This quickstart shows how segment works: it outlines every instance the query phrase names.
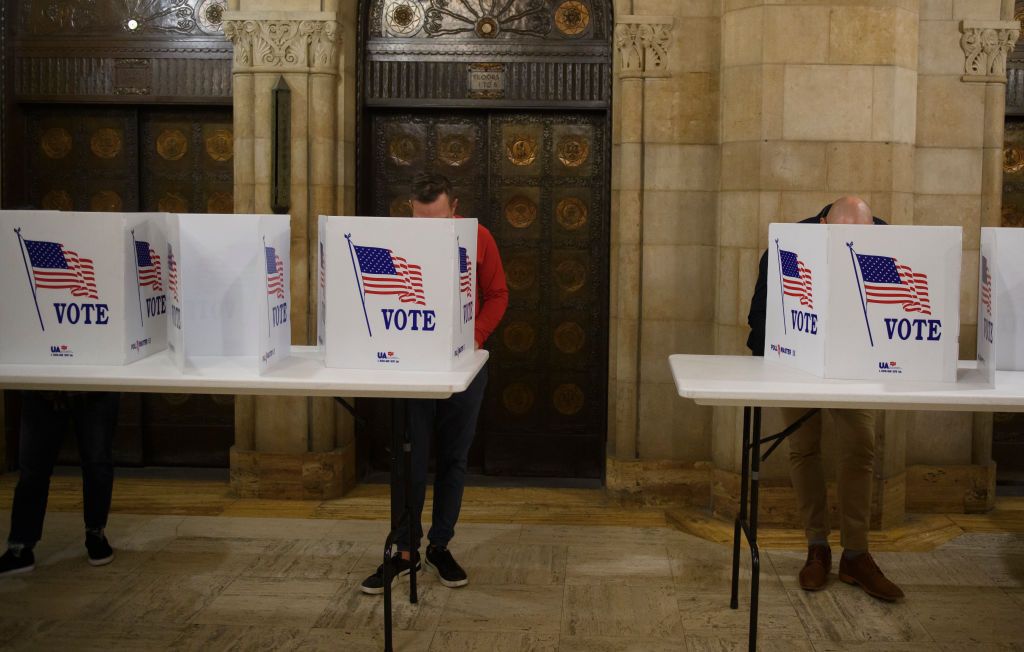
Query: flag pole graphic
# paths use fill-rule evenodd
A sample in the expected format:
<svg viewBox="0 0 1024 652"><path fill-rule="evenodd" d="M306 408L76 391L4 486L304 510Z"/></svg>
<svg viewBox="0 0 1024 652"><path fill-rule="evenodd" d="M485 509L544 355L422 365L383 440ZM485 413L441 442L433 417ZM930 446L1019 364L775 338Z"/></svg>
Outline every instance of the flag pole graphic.
<svg viewBox="0 0 1024 652"><path fill-rule="evenodd" d="M372 331L370 325L366 308L364 292L360 283L360 275L356 265L353 244L351 240L351 234L345 234L350 252L350 256L352 261L355 280L360 297L368 330L369 336L372 337Z"/></svg>
<svg viewBox="0 0 1024 652"><path fill-rule="evenodd" d="M139 275L138 260L138 254L137 243L134 236L134 229L130 230L133 243L133 259L135 264L136 274L136 283L139 300L140 322L141 325L144 329L144 322L141 298L141 283Z"/></svg>
<svg viewBox="0 0 1024 652"><path fill-rule="evenodd" d="M777 249L777 258L779 266L779 276L780 298L782 309L782 318L784 329L784 334L788 332L786 324L784 293L784 281L781 264L781 253L779 245L779 240L777 237L775 241Z"/></svg>
<svg viewBox="0 0 1024 652"><path fill-rule="evenodd" d="M26 272L30 285L41 329L45 332L45 327L43 323L39 306L34 279L30 270L25 253L25 246L21 234L21 227L17 228L13 228L19 239L19 248L22 254Z"/></svg>
<svg viewBox="0 0 1024 652"><path fill-rule="evenodd" d="M866 325L869 336L869 340L872 347L874 346L873 342L873 338L868 317L864 295L861 285L857 262L856 260L852 242L848 242L847 245L850 250L852 263L854 268L855 278L857 283L858 291L861 301Z"/></svg>

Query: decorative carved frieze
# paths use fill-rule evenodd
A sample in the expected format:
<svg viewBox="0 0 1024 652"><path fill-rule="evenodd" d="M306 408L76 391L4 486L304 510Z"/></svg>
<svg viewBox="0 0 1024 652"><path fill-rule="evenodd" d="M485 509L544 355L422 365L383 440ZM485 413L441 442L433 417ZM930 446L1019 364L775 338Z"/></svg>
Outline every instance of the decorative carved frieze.
<svg viewBox="0 0 1024 652"><path fill-rule="evenodd" d="M224 33L232 42L234 47L233 72L273 71L278 72L315 72L337 74L338 58L338 24L333 13L320 13L304 15L281 12L272 15L232 12L226 12L224 22Z"/></svg>
<svg viewBox="0 0 1024 652"><path fill-rule="evenodd" d="M637 16L619 16L615 29L615 44L619 57L618 73L622 77L667 77L669 64L668 53L674 21L674 17L662 16Z"/></svg>
<svg viewBox="0 0 1024 652"><path fill-rule="evenodd" d="M972 81L1006 83L1007 57L1013 50L1020 35L1021 25L1018 21L965 21L960 24L961 37L960 44L965 56L963 81Z"/></svg>

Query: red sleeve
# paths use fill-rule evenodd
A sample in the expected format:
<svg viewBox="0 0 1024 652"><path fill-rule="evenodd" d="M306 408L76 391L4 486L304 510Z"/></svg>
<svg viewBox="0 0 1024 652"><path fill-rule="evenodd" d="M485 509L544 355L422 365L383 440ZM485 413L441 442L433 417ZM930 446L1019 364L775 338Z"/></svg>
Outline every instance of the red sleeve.
<svg viewBox="0 0 1024 652"><path fill-rule="evenodd" d="M475 327L476 348L481 348L491 334L498 326L508 306L508 290L501 260L497 245L492 235L482 224L478 226L477 259L477 289Z"/></svg>

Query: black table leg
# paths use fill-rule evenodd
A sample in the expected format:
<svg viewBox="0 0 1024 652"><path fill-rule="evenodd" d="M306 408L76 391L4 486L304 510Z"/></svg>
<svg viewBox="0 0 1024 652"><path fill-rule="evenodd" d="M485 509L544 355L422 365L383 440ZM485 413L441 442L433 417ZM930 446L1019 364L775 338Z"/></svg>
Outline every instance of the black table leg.
<svg viewBox="0 0 1024 652"><path fill-rule="evenodd" d="M753 430L751 434L751 438L754 448L753 453L750 458L751 465L750 510L748 541L751 552L751 603L750 607L749 646L750 652L756 652L759 593L759 549L757 540L759 481L760 450L761 442L761 408L756 406L753 410Z"/></svg>
<svg viewBox="0 0 1024 652"><path fill-rule="evenodd" d="M415 560L418 553L419 537L413 535L412 518L412 502L411 455L412 451L411 436L407 420L407 412L405 399L392 399L392 412L391 473L390 483L391 497L391 529L386 539L383 560L384 600L384 630L385 652L393 652L392 595L392 579L396 571L394 564L396 557L401 554L393 549L397 543L395 539L403 513L410 533L410 559ZM410 603L418 602L415 562L410 571Z"/></svg>
<svg viewBox="0 0 1024 652"><path fill-rule="evenodd" d="M730 608L738 609L738 597L740 558L740 549L741 533L747 517L748 476L749 464L751 407L744 407L743 414L743 422L740 500L739 513L735 520L733 549Z"/></svg>

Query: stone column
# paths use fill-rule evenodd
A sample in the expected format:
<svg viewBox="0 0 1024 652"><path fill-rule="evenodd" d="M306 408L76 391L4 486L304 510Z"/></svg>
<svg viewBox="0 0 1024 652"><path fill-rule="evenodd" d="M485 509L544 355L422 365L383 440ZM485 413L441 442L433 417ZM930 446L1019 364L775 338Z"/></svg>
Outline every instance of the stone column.
<svg viewBox="0 0 1024 652"><path fill-rule="evenodd" d="M913 209L918 26L917 5L896 0L832 3L824 1L785 5L767 0L725 6L722 21L721 178L718 224L718 289L715 352L746 356L747 316L759 258L767 245L767 229L770 222L793 222L816 214L825 204L846 193L864 197L878 215L893 223L912 223ZM891 416L878 420L874 525L897 522L903 515L905 429ZM737 507L741 420L739 410L717 409L711 455L715 466L711 500L716 511L729 516ZM784 445L761 468L763 522L794 525L798 522ZM825 419L823 445L827 472L833 477L835 457L829 419ZM764 410L764 435L779 431L784 425L776 410Z"/></svg>
<svg viewBox="0 0 1024 652"><path fill-rule="evenodd" d="M273 127L272 122L272 89L282 78L291 90L290 174L292 337L293 343L313 343L315 336L316 283L315 278L317 215L337 213L337 87L339 82L338 41L339 26L335 12L228 12L224 15L225 34L234 44L235 198L235 212L271 213ZM333 400L298 397L239 397L236 401L236 442L231 452L232 486L240 496L280 498L325 498L338 496L354 484L354 446L336 447L338 421Z"/></svg>

